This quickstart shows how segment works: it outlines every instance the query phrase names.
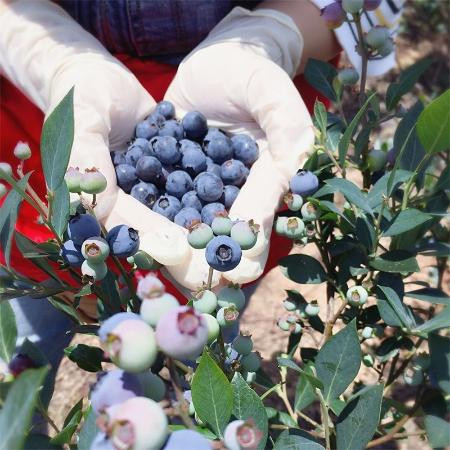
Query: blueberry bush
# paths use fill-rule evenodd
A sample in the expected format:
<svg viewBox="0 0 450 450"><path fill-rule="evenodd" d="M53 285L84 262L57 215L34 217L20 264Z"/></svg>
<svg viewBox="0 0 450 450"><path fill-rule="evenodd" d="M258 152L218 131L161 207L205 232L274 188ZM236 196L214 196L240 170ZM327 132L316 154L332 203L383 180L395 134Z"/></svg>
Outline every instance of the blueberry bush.
<svg viewBox="0 0 450 450"><path fill-rule="evenodd" d="M106 178L94 168L83 173L68 166L73 139L73 91L69 92L47 119L42 132L41 155L47 190L46 198L40 198L30 184L22 162L31 156L29 146L20 142L14 151L19 167L0 162L0 194L5 197L0 210L0 243L5 258L0 283L0 449L38 448L199 450L204 449L372 449L408 436L406 422L415 420L419 436L433 448L449 446L448 401L450 389L449 298L445 290L449 235L447 210L449 204L450 90L432 99L423 98L407 109L400 103L431 63L424 59L405 69L384 93L366 89L367 62L392 52L392 41L385 28L374 28L364 35L360 23L362 8L372 8L377 1L342 0L323 9L323 17L332 28L351 19L359 31L358 50L363 60L361 76L352 68L338 70L323 61L309 60L304 74L309 83L333 102L340 114L329 113L319 100L314 106L315 146L292 181L274 225L275 232L292 241L296 251L278 261L283 275L298 284L326 284L326 309L297 290L286 291L285 316L273 320L288 335L286 352L279 354L271 371L265 367L250 335L238 332L236 326L247 301L244 290L233 284L216 289L211 286L213 272L238 268L242 253L256 245L259 229L258 223L231 220L227 213L259 154L258 145L247 135L230 136L208 126L204 115L193 110L177 121L173 104L161 101L151 115L136 126L136 135L128 148L111 154L120 187L157 213L188 229L187 239L193 248L202 249L210 269L208 277L182 306L156 275L161 264L139 248L139 232L122 224L108 230L96 219L97 195L106 190ZM8 300L22 296L45 298L73 320L72 332L98 336L98 347L81 344L65 348L65 355L83 370L99 374L88 396L74 405L59 428L46 410L53 393L54 375L40 350L27 339L18 349L16 320ZM27 202L39 212L42 223L54 234L51 240L36 244L14 228L21 202ZM13 240L23 255L49 276L43 283L27 279L9 263ZM359 109L352 117L341 108L344 90L358 94ZM87 321L80 308L81 299L88 297L97 304L97 322ZM380 124L394 122L392 146L379 138ZM408 405L394 395L397 386L409 388L415 399ZM34 428L36 414L49 423L49 436ZM317 247L320 260L301 251L306 246ZM423 257L431 257L434 263L426 268ZM61 295L70 293L71 303L64 302Z"/></svg>

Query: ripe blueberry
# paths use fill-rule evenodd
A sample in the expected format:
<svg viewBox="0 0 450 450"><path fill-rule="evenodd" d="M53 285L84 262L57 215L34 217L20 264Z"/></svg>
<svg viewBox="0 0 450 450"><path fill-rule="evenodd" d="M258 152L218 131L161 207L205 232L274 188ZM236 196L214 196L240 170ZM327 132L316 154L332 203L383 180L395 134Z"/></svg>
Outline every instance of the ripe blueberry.
<svg viewBox="0 0 450 450"><path fill-rule="evenodd" d="M26 354L19 353L12 358L8 365L9 372L15 377L19 376L23 372L28 369L37 367L36 363L35 363L31 357Z"/></svg>
<svg viewBox="0 0 450 450"><path fill-rule="evenodd" d="M69 220L67 231L69 239L73 241L76 246L81 246L86 239L100 235L100 226L94 216L87 214L78 214L73 217Z"/></svg>
<svg viewBox="0 0 450 450"><path fill-rule="evenodd" d="M214 238L206 245L206 258L207 262L212 268L222 272L234 269L239 263L242 256L242 252L241 248L237 242L228 236L219 236Z"/></svg>
<svg viewBox="0 0 450 450"><path fill-rule="evenodd" d="M137 138L142 138L147 140L152 138L158 134L158 126L153 122L148 120L144 120L139 123L136 127L135 133Z"/></svg>
<svg viewBox="0 0 450 450"><path fill-rule="evenodd" d="M203 207L201 200L199 199L195 190L191 190L193 191L186 192L183 196L181 200L181 204L183 208L191 207L196 209L200 213Z"/></svg>
<svg viewBox="0 0 450 450"><path fill-rule="evenodd" d="M208 172L203 172L196 177L194 181L194 188L196 191L199 198L205 201L210 202L214 202L220 199L222 195L223 191L223 183L221 179L217 176L212 173Z"/></svg>
<svg viewBox="0 0 450 450"><path fill-rule="evenodd" d="M152 183L159 186L164 182L164 178L162 170L162 166L160 162L156 157L150 156L142 156L137 163L136 168L136 172L140 179L144 181Z"/></svg>
<svg viewBox="0 0 450 450"><path fill-rule="evenodd" d="M206 247L209 242L213 239L214 235L212 230L210 226L204 223L193 224L189 230L189 233L187 238L189 243L193 248L198 249L202 249Z"/></svg>
<svg viewBox="0 0 450 450"><path fill-rule="evenodd" d="M180 306L177 308L172 309L160 318L156 327L156 335L159 346L164 353L176 359L194 359L200 355L208 339L208 328L205 319L191 308L186 306Z"/></svg>
<svg viewBox="0 0 450 450"><path fill-rule="evenodd" d="M132 228L125 225L118 225L110 229L106 237L108 243L111 251L114 255L121 258L125 258L132 255L136 253L139 248L139 238L138 231Z"/></svg>
<svg viewBox="0 0 450 450"><path fill-rule="evenodd" d="M90 194L98 194L102 192L106 189L107 183L106 177L100 172L95 168L90 169L86 169L81 179L80 184L80 189L84 192Z"/></svg>
<svg viewBox="0 0 450 450"><path fill-rule="evenodd" d="M224 204L225 208L230 209L238 195L240 191L240 190L237 186L231 185L226 185L224 188L223 196L221 199L222 203Z"/></svg>
<svg viewBox="0 0 450 450"><path fill-rule="evenodd" d="M146 120L153 124L158 125L156 126L161 127L163 123L164 123L166 119L165 116L158 111L155 110L155 111L148 116Z"/></svg>
<svg viewBox="0 0 450 450"><path fill-rule="evenodd" d="M162 215L172 221L173 221L175 216L181 209L181 204L179 200L175 197L168 195L163 195L157 200L153 206L152 210Z"/></svg>
<svg viewBox="0 0 450 450"><path fill-rule="evenodd" d="M61 255L70 266L76 267L80 267L84 260L84 258L81 252L79 247L75 246L74 242L72 240L64 241L61 251Z"/></svg>
<svg viewBox="0 0 450 450"><path fill-rule="evenodd" d="M207 204L202 208L201 215L202 222L206 223L207 225L211 226L213 221L215 217L219 216L224 213L225 213L225 207L220 203L210 203L208 204Z"/></svg>
<svg viewBox="0 0 450 450"><path fill-rule="evenodd" d="M160 101L156 106L155 111L163 116L166 120L168 119L172 119L175 115L175 108L173 104L171 102L167 101Z"/></svg>
<svg viewBox="0 0 450 450"><path fill-rule="evenodd" d="M233 151L230 139L224 135L220 134L213 134L209 141L205 141L204 146L207 155L211 158L213 162L217 164L221 164L233 157Z"/></svg>
<svg viewBox="0 0 450 450"><path fill-rule="evenodd" d="M233 305L240 311L244 308L246 300L245 295L241 288L237 285L230 284L229 286L224 287L219 291L217 295L218 305L221 307L227 307Z"/></svg>
<svg viewBox="0 0 450 450"><path fill-rule="evenodd" d="M109 246L106 240L100 237L94 237L88 239L84 241L81 247L81 252L84 258L89 261L93 263L99 263L104 261L108 256L110 251Z"/></svg>
<svg viewBox="0 0 450 450"><path fill-rule="evenodd" d="M31 150L28 144L24 142L19 141L16 145L13 152L14 152L15 157L21 160L25 160L30 158L31 156Z"/></svg>
<svg viewBox="0 0 450 450"><path fill-rule="evenodd" d="M309 196L316 192L319 185L319 181L317 177L314 173L309 171L301 170L291 179L290 183L290 187L291 191L295 194L301 195L303 197Z"/></svg>
<svg viewBox="0 0 450 450"><path fill-rule="evenodd" d="M224 183L233 185L240 186L244 183L247 176L247 170L244 164L240 161L236 159L231 159L224 162L221 166L221 177Z"/></svg>
<svg viewBox="0 0 450 450"><path fill-rule="evenodd" d="M180 199L182 198L184 194L193 189L193 183L191 177L185 172L181 170L175 170L168 175L166 183L166 190L169 195L172 195Z"/></svg>
<svg viewBox="0 0 450 450"><path fill-rule="evenodd" d="M172 120L168 120L162 124L159 130L158 135L159 136L171 136L178 140L179 140L183 139L184 135L184 131L182 126L177 120L171 119Z"/></svg>
<svg viewBox="0 0 450 450"><path fill-rule="evenodd" d="M189 229L193 225L201 221L201 216L199 212L194 208L188 207L189 208L184 208L180 210L174 218L174 222L179 225L185 228Z"/></svg>
<svg viewBox="0 0 450 450"><path fill-rule="evenodd" d="M368 296L368 294L365 288L361 286L353 286L348 289L346 296L349 303L350 304L354 306L360 306L364 304L367 300Z"/></svg>
<svg viewBox="0 0 450 450"><path fill-rule="evenodd" d="M231 145L233 150L234 158L243 162L247 167L251 167L252 164L258 159L259 155L259 150L258 145L251 137L242 134L238 134L231 138Z"/></svg>
<svg viewBox="0 0 450 450"><path fill-rule="evenodd" d="M221 174L221 166L213 162L213 161L210 157L206 157L206 161L207 167L206 171L210 173L212 173L220 178Z"/></svg>
<svg viewBox="0 0 450 450"><path fill-rule="evenodd" d="M96 263L85 260L81 266L81 273L86 276L93 278L94 281L100 281L106 277L108 270L107 266L104 262L100 262Z"/></svg>
<svg viewBox="0 0 450 450"><path fill-rule="evenodd" d="M142 181L132 187L130 195L148 207L151 208L159 196L159 192L157 187L154 184L145 182L146 181Z"/></svg>
<svg viewBox="0 0 450 450"><path fill-rule="evenodd" d="M199 141L203 139L203 138L207 132L207 121L204 115L197 111L190 111L183 117L182 121L182 125L185 132L186 137L195 141Z"/></svg>
<svg viewBox="0 0 450 450"><path fill-rule="evenodd" d="M172 309L177 308L179 304L176 298L172 295L168 293L164 293L158 297L150 297L144 298L141 304L140 309L140 314L144 321L153 327L156 327L159 320L163 316Z"/></svg>
<svg viewBox="0 0 450 450"><path fill-rule="evenodd" d="M154 138L150 141L153 149L158 159L164 164L176 164L181 158L181 154L177 140L171 136L158 136L160 137Z"/></svg>
<svg viewBox="0 0 450 450"><path fill-rule="evenodd" d="M182 155L181 165L185 171L191 175L191 176L195 176L200 173L206 171L207 167L207 162L205 154L202 152L201 148L187 148L183 151L182 149L183 157Z"/></svg>
<svg viewBox="0 0 450 450"><path fill-rule="evenodd" d="M257 235L259 231L259 226L250 221L249 222L239 221L232 226L230 233L231 238L237 242L240 246L242 250L247 250L252 248L256 243L257 239Z"/></svg>
<svg viewBox="0 0 450 450"><path fill-rule="evenodd" d="M135 145L132 145L128 150L126 154L125 153L125 158L126 164L127 164L131 166L136 167L137 164L140 158L145 157L143 147Z"/></svg>
<svg viewBox="0 0 450 450"><path fill-rule="evenodd" d="M231 229L233 225L233 223L229 217L220 215L216 215L212 222L211 227L215 235L230 235Z"/></svg>
<svg viewBox="0 0 450 450"><path fill-rule="evenodd" d="M120 164L115 167L117 181L118 185L127 193L129 193L134 185L137 181L137 176L135 167L128 164Z"/></svg>

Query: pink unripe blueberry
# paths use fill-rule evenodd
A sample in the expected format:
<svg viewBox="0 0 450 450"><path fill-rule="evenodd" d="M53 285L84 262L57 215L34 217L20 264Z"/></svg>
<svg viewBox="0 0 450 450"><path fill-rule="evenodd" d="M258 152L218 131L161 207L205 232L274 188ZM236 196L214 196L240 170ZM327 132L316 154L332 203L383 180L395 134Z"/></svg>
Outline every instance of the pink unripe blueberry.
<svg viewBox="0 0 450 450"><path fill-rule="evenodd" d="M127 319L121 322L111 330L103 344L106 352L113 362L119 367L129 372L133 373L140 372L149 368L155 362L157 351L157 346L154 332L150 326L142 320Z"/></svg>
<svg viewBox="0 0 450 450"><path fill-rule="evenodd" d="M222 307L217 313L217 320L220 326L223 327L228 327L230 326L238 320L239 316L239 312L237 308L233 305L226 307Z"/></svg>
<svg viewBox="0 0 450 450"><path fill-rule="evenodd" d="M389 30L385 27L379 26L375 26L368 31L365 37L366 44L372 48L377 50L381 48L385 43L387 41L390 39L390 35Z"/></svg>
<svg viewBox="0 0 450 450"><path fill-rule="evenodd" d="M94 281L100 281L105 278L108 272L108 268L104 262L96 263L86 260L82 263L81 270L82 274L87 276L93 278Z"/></svg>
<svg viewBox="0 0 450 450"><path fill-rule="evenodd" d="M161 448L168 434L168 421L161 406L152 400L142 397L134 397L117 406L113 406L107 410L108 417L106 427L106 432L114 447L119 450L149 450Z"/></svg>
<svg viewBox="0 0 450 450"><path fill-rule="evenodd" d="M106 189L107 183L106 177L100 172L95 168L90 169L86 169L81 179L80 183L80 187L83 192L90 194L98 194L102 192Z"/></svg>
<svg viewBox="0 0 450 450"><path fill-rule="evenodd" d="M208 341L207 341L209 344L216 340L218 336L220 331L220 327L218 322L216 318L213 316L209 314L205 313L201 314L203 318L206 322L208 330Z"/></svg>
<svg viewBox="0 0 450 450"><path fill-rule="evenodd" d="M143 278L139 280L137 288L137 294L142 300L146 298L160 297L165 291L164 285L155 275L150 273Z"/></svg>
<svg viewBox="0 0 450 450"><path fill-rule="evenodd" d="M299 218L297 217L290 217L287 221L285 234L288 238L295 239L299 239L303 236L305 228L304 222Z"/></svg>
<svg viewBox="0 0 450 450"><path fill-rule="evenodd" d="M179 359L194 359L200 355L207 342L209 333L207 324L204 318L200 315L192 308L185 306L180 306L177 308L172 309L159 319L156 329L156 336L158 344L162 351L172 358Z"/></svg>
<svg viewBox="0 0 450 450"><path fill-rule="evenodd" d="M289 210L294 211L298 211L300 210L302 205L303 205L303 200L301 196L302 195L291 193L293 192L289 192L283 198Z"/></svg>
<svg viewBox="0 0 450 450"><path fill-rule="evenodd" d="M246 421L240 420L236 420L228 424L224 433L224 442L227 449L230 450L256 449L261 441L263 434L256 426L251 419Z"/></svg>
<svg viewBox="0 0 450 450"><path fill-rule="evenodd" d="M110 251L109 246L105 239L99 237L96 237L85 240L81 247L81 252L84 258L90 262L95 264L103 262L108 256Z"/></svg>
<svg viewBox="0 0 450 450"><path fill-rule="evenodd" d="M354 306L358 306L362 305L367 301L368 295L368 294L365 288L361 286L354 286L350 288L349 288L346 295L347 299L350 304Z"/></svg>
<svg viewBox="0 0 450 450"><path fill-rule="evenodd" d="M354 14L358 13L363 7L364 3L364 0L342 0L342 7L347 13Z"/></svg>
<svg viewBox="0 0 450 450"><path fill-rule="evenodd" d="M21 160L25 160L30 158L31 156L31 150L28 144L29 143L21 142L19 141L16 145L14 149L14 153L15 157Z"/></svg>
<svg viewBox="0 0 450 450"><path fill-rule="evenodd" d="M357 71L353 68L344 68L338 72L338 80L344 85L351 85L355 84L358 80L359 79L359 75Z"/></svg>
<svg viewBox="0 0 450 450"><path fill-rule="evenodd" d="M373 172L377 172L385 168L387 161L387 154L385 151L377 149L373 149L369 152L368 156L367 161L369 169Z"/></svg>
<svg viewBox="0 0 450 450"><path fill-rule="evenodd" d="M178 300L172 295L168 293L165 293L158 297L150 297L144 298L141 304L140 309L140 314L144 321L153 327L156 327L159 320L169 311L178 307L179 305Z"/></svg>
<svg viewBox="0 0 450 450"><path fill-rule="evenodd" d="M257 352L252 352L248 354L243 356L242 357L240 361L242 366L245 370L246 370L250 372L256 372L261 366L261 358Z"/></svg>
<svg viewBox="0 0 450 450"><path fill-rule="evenodd" d="M5 177L5 175L12 176L12 168L10 164L6 162L0 162L0 177Z"/></svg>
<svg viewBox="0 0 450 450"><path fill-rule="evenodd" d="M193 307L197 312L202 313L211 314L216 310L218 302L217 297L215 293L209 290L203 290L196 294L193 301Z"/></svg>
<svg viewBox="0 0 450 450"><path fill-rule="evenodd" d="M1 198L7 193L7 189L5 185L1 183L0 184L0 198Z"/></svg>
<svg viewBox="0 0 450 450"><path fill-rule="evenodd" d="M244 355L248 355L253 349L253 344L252 340L250 336L239 335L232 341L232 346L239 354Z"/></svg>
<svg viewBox="0 0 450 450"><path fill-rule="evenodd" d="M234 285L230 285L222 288L217 294L218 304L221 307L227 307L233 305L240 311L244 308L246 299L245 300L245 295L238 285Z"/></svg>
<svg viewBox="0 0 450 450"><path fill-rule="evenodd" d="M326 24L328 28L334 29L340 27L346 19L346 15L339 2L335 1L324 7L321 11L321 15Z"/></svg>
<svg viewBox="0 0 450 450"><path fill-rule="evenodd" d="M214 235L213 231L210 226L204 223L197 223L189 228L189 233L187 238L189 243L193 248L198 249L204 249L211 240L213 239Z"/></svg>
<svg viewBox="0 0 450 450"><path fill-rule="evenodd" d="M240 246L242 250L247 250L252 248L256 244L257 238L257 234L259 231L259 226L252 221L246 222L241 221L234 224L231 229L230 234L231 238L237 242Z"/></svg>
<svg viewBox="0 0 450 450"><path fill-rule="evenodd" d="M364 0L364 9L367 11L372 11L378 8L381 3L382 0Z"/></svg>
<svg viewBox="0 0 450 450"><path fill-rule="evenodd" d="M83 178L83 174L80 172L78 168L74 168L70 167L66 172L64 178L68 188L69 192L76 193L81 193L80 182L81 184L81 179Z"/></svg>

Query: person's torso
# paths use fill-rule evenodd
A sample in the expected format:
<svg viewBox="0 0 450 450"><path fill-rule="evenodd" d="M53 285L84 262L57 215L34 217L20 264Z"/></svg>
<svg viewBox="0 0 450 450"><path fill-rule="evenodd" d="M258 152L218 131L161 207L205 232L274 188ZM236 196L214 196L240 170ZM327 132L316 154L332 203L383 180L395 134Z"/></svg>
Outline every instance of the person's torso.
<svg viewBox="0 0 450 450"><path fill-rule="evenodd" d="M114 53L124 53L145 57L157 58L167 62L176 63L204 39L212 28L235 6L244 6L252 9L260 1L216 0L54 0L61 6L82 26L101 41L107 49Z"/></svg>

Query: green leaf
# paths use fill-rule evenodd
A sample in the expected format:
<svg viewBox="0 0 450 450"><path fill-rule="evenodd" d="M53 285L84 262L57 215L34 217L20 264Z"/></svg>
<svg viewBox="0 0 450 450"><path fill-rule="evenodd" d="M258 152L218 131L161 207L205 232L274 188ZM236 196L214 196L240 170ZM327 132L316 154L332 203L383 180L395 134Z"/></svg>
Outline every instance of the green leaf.
<svg viewBox="0 0 450 450"><path fill-rule="evenodd" d="M282 366L287 367L300 373L303 377L307 379L311 385L319 389L323 389L324 387L323 383L317 378L299 367L295 362L290 359L287 358L277 357L277 361L279 366Z"/></svg>
<svg viewBox="0 0 450 450"><path fill-rule="evenodd" d="M272 450L325 450L323 446L318 443L313 437L304 431L295 429L290 429L282 432L279 436Z"/></svg>
<svg viewBox="0 0 450 450"><path fill-rule="evenodd" d="M382 291L382 295L377 296L377 305L382 319L390 326L401 326L411 330L415 325L414 320L400 299L395 290L390 287L378 285L377 288Z"/></svg>
<svg viewBox="0 0 450 450"><path fill-rule="evenodd" d="M450 394L450 337L442 336L435 334L430 334L428 337L428 341L429 345L431 362L431 371L435 378L439 387L447 394Z"/></svg>
<svg viewBox="0 0 450 450"><path fill-rule="evenodd" d="M279 261L279 266L284 276L293 281L302 284L319 284L327 280L327 276L323 267L317 260L310 256L302 254L292 254L294 255L289 255L283 258Z"/></svg>
<svg viewBox="0 0 450 450"><path fill-rule="evenodd" d="M9 192L0 209L0 246L2 249L7 266L9 267L12 241L18 216L19 207L22 201L22 196L17 191L12 189ZM17 184L20 189L24 190L29 178L30 174L26 174Z"/></svg>
<svg viewBox="0 0 450 450"><path fill-rule="evenodd" d="M416 328L416 331L427 333L441 329L450 327L450 307L446 307L443 311L435 316L431 319L422 324Z"/></svg>
<svg viewBox="0 0 450 450"><path fill-rule="evenodd" d="M48 371L47 367L36 369L30 369L23 372L16 380L10 389L6 400L0 412L0 450L20 449L23 445L31 423L32 414L37 400L38 392Z"/></svg>
<svg viewBox="0 0 450 450"><path fill-rule="evenodd" d="M102 320L112 315L122 311L122 307L120 298L118 290L117 277L114 272L108 271L106 276L100 283L100 287L102 294L100 300L104 308L104 315L102 316Z"/></svg>
<svg viewBox="0 0 450 450"><path fill-rule="evenodd" d="M353 183L345 179L339 178L325 180L326 185L332 186L335 192L341 192L348 201L369 214L373 216L373 212L368 202L367 196Z"/></svg>
<svg viewBox="0 0 450 450"><path fill-rule="evenodd" d="M411 298L415 298L424 301L435 304L443 304L450 305L450 297L442 291L438 289L432 288L423 288L414 291L410 291L405 293L404 295Z"/></svg>
<svg viewBox="0 0 450 450"><path fill-rule="evenodd" d="M448 90L430 103L421 113L418 119L417 126L417 131L420 141L427 152L432 154L440 151L444 151L450 149L450 90Z"/></svg>
<svg viewBox="0 0 450 450"><path fill-rule="evenodd" d="M268 433L268 420L264 405L256 392L250 388L239 372L236 372L231 383L233 392L233 408L232 412L235 417L243 420L252 419L259 430L263 433L263 437L257 448L264 450L266 444Z"/></svg>
<svg viewBox="0 0 450 450"><path fill-rule="evenodd" d="M405 70L401 72L397 81L390 84L386 93L386 108L391 111L397 104L401 97L412 89L422 73L431 65L431 59L424 59L409 67Z"/></svg>
<svg viewBox="0 0 450 450"><path fill-rule="evenodd" d="M356 237L357 237L361 244L365 247L371 252L376 238L375 233L375 229L373 225L367 218L364 214L356 219L355 228Z"/></svg>
<svg viewBox="0 0 450 450"><path fill-rule="evenodd" d="M103 350L98 347L89 346L84 344L76 344L78 345L68 347L63 351L69 359L77 364L81 368L87 371L92 372L102 371Z"/></svg>
<svg viewBox="0 0 450 450"><path fill-rule="evenodd" d="M78 427L83 415L82 411L83 401L82 397L72 408L69 412L64 422L63 429L50 440L54 444L62 445L66 443L70 443L73 435Z"/></svg>
<svg viewBox="0 0 450 450"><path fill-rule="evenodd" d="M55 308L61 311L77 324L81 324L82 322L75 308L57 297L53 296L54 297L49 297L48 300Z"/></svg>
<svg viewBox="0 0 450 450"><path fill-rule="evenodd" d="M225 375L205 350L202 355L191 385L192 393L192 398L196 412L202 421L210 425L218 437L223 438L223 431L229 421L233 407L233 393L231 385Z"/></svg>
<svg viewBox="0 0 450 450"><path fill-rule="evenodd" d="M365 102L353 119L345 131L339 143L338 149L339 151L339 162L342 167L346 161L345 160L351 140L358 124L360 120L375 94L374 92Z"/></svg>
<svg viewBox="0 0 450 450"><path fill-rule="evenodd" d="M16 345L17 333L17 329L14 311L9 303L5 301L0 303L0 359L4 360L5 362L9 362L14 352Z"/></svg>
<svg viewBox="0 0 450 450"><path fill-rule="evenodd" d="M45 121L43 126L41 138L41 156L42 166L47 186L51 192L55 192L64 180L64 177L68 164L72 147L74 134L74 118L73 99L74 87L68 93L55 108Z"/></svg>
<svg viewBox="0 0 450 450"><path fill-rule="evenodd" d="M316 400L315 390L313 386L307 377L300 375L296 386L295 398L294 407L296 411L300 411L307 407ZM304 368L304 372L309 375L313 376L313 366L310 361Z"/></svg>
<svg viewBox="0 0 450 450"><path fill-rule="evenodd" d="M57 189L55 190L54 195L52 202L52 213L51 222L57 233L61 239L67 226L68 221L69 217L69 207L70 203L69 196L69 192L66 183L61 183Z"/></svg>
<svg viewBox="0 0 450 450"><path fill-rule="evenodd" d="M336 398L343 393L356 376L359 370L361 362L361 351L358 337L356 329L356 323L353 319L346 327L328 340L320 350L315 361L317 376L324 386L324 396L327 403Z"/></svg>
<svg viewBox="0 0 450 450"><path fill-rule="evenodd" d="M404 272L419 272L420 270L417 262L415 257L408 252L403 250L392 250L385 253L375 258L370 262L370 266L375 269L380 271L393 273Z"/></svg>
<svg viewBox="0 0 450 450"><path fill-rule="evenodd" d="M391 185L391 189L388 190L388 181L391 175L391 172L388 172L381 178L377 181L368 194L368 198L369 204L374 210L379 208L382 202L383 196L387 197L391 196L392 192L396 190L400 184L408 180L412 176L412 172L400 169L395 171L392 181Z"/></svg>
<svg viewBox="0 0 450 450"><path fill-rule="evenodd" d="M78 436L77 450L90 450L92 442L94 439L98 431L99 431L96 425L96 416L91 406L84 414L84 421L80 432Z"/></svg>
<svg viewBox="0 0 450 450"><path fill-rule="evenodd" d="M333 87L333 79L337 76L337 71L331 64L311 58L307 62L304 73L304 76L307 82L323 95L332 101L336 101L336 94Z"/></svg>
<svg viewBox="0 0 450 450"><path fill-rule="evenodd" d="M54 450L59 449L61 450L62 446L52 444L49 436L42 434L29 434L26 439L24 446L24 450Z"/></svg>
<svg viewBox="0 0 450 450"><path fill-rule="evenodd" d="M327 112L325 107L323 103L318 100L316 100L314 106L314 117L317 123L317 125L323 136L325 137L327 133Z"/></svg>
<svg viewBox="0 0 450 450"><path fill-rule="evenodd" d="M395 236L405 232L413 229L431 220L432 220L432 216L421 211L413 208L411 208L400 212L391 222L388 227L382 234L387 237L391 236Z"/></svg>
<svg viewBox="0 0 450 450"><path fill-rule="evenodd" d="M379 423L384 384L379 385L369 386L365 388L355 397L348 403L339 416L337 421L336 430L337 434L336 443L337 450L355 450L364 449L373 436Z"/></svg>
<svg viewBox="0 0 450 450"><path fill-rule="evenodd" d="M445 448L449 445L450 441L450 425L446 419L444 418L433 415L426 415L424 419L424 423L428 438L430 447L434 449L435 448Z"/></svg>

